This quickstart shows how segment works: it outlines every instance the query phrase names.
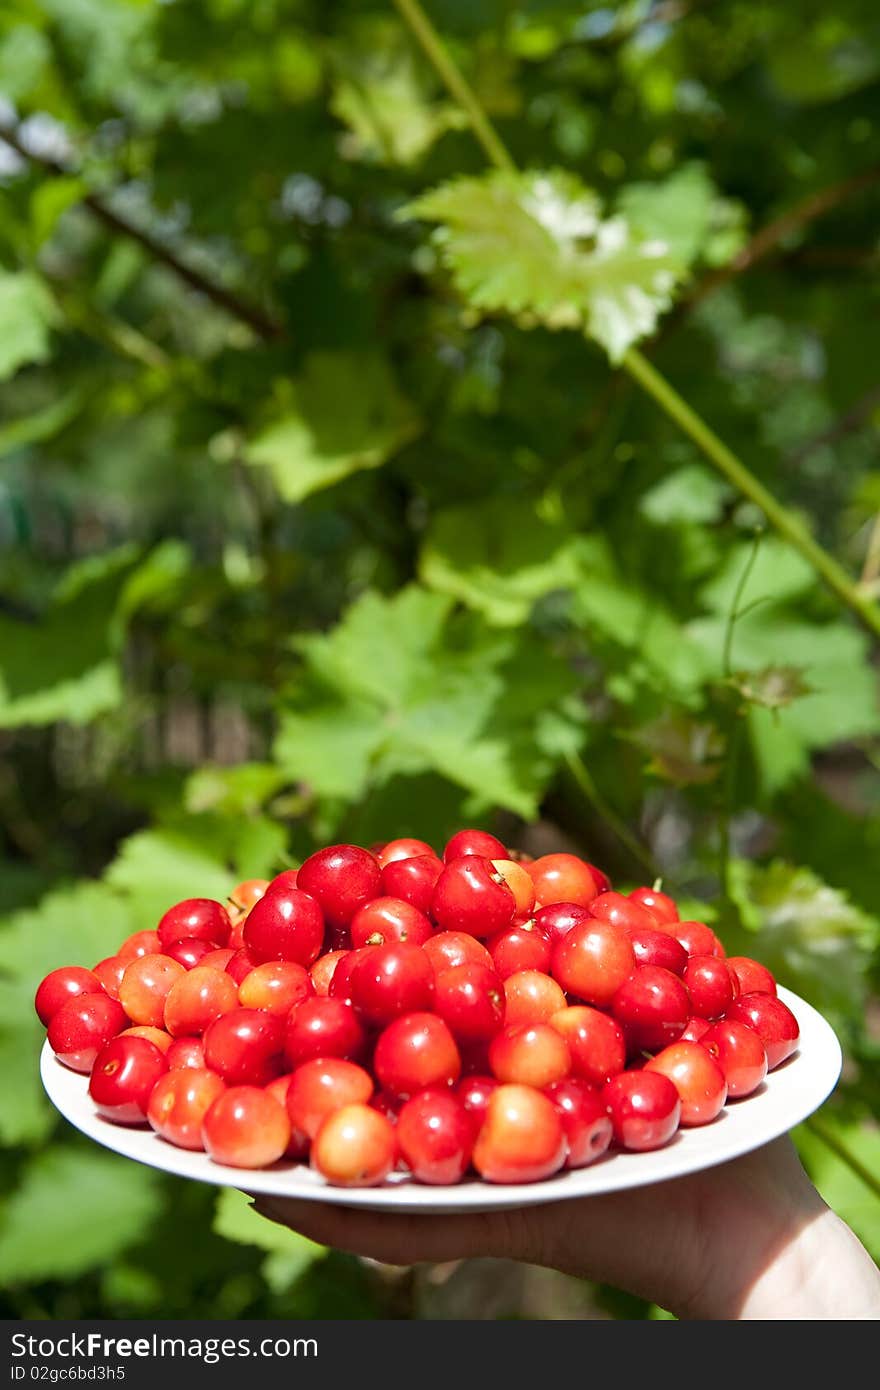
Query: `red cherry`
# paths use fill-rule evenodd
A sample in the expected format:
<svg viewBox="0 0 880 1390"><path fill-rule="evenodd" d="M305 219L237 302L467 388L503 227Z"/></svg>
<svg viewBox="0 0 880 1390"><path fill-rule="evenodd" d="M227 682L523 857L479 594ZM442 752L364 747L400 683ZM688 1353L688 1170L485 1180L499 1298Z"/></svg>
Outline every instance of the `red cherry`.
<svg viewBox="0 0 880 1390"><path fill-rule="evenodd" d="M670 1079L661 1073L638 1069L620 1073L606 1084L601 1093L612 1122L615 1142L624 1149L632 1151L648 1151L662 1147L669 1142L678 1129L681 1113L681 1103L677 1089Z"/></svg>
<svg viewBox="0 0 880 1390"><path fill-rule="evenodd" d="M502 858L496 858L491 861L496 872L501 875L515 899L515 913L518 918L528 918L535 904L535 886L525 866L513 860Z"/></svg>
<svg viewBox="0 0 880 1390"><path fill-rule="evenodd" d="M699 1126L715 1120L727 1100L727 1086L722 1069L702 1044L678 1041L659 1052L645 1064L645 1071L664 1074L676 1086L681 1102L681 1126Z"/></svg>
<svg viewBox="0 0 880 1390"><path fill-rule="evenodd" d="M489 1048L489 1061L492 1074L502 1083L515 1083L542 1089L569 1074L571 1069L571 1056L567 1043L560 1033L548 1024L536 1023L505 1028L492 1042Z"/></svg>
<svg viewBox="0 0 880 1390"><path fill-rule="evenodd" d="M340 1057L352 1060L362 1055L366 1042L366 1036L363 1028L350 1004L341 999L314 997L305 1000L292 1011L286 1026L285 1052L289 1065L294 1069L303 1063L316 1057Z"/></svg>
<svg viewBox="0 0 880 1390"><path fill-rule="evenodd" d="M382 1183L394 1167L397 1155L396 1129L386 1117L374 1107L363 1104L352 1104L335 1111L326 1118L312 1145L310 1159L312 1167L333 1185L352 1187L376 1186Z"/></svg>
<svg viewBox="0 0 880 1390"><path fill-rule="evenodd" d="M123 958L116 955L99 961L93 968L92 972L98 980L102 988L114 999L118 999L120 986L123 976L131 958Z"/></svg>
<svg viewBox="0 0 880 1390"><path fill-rule="evenodd" d="M232 959L240 948L235 948L228 946L207 951L198 962L199 965L225 971Z"/></svg>
<svg viewBox="0 0 880 1390"><path fill-rule="evenodd" d="M776 980L770 970L762 964L749 957L727 957L727 963L737 980L741 994L754 993L767 993L775 996L777 992Z"/></svg>
<svg viewBox="0 0 880 1390"><path fill-rule="evenodd" d="M431 1008L434 996L434 970L430 960L420 946L393 940L388 944L370 948L358 962L351 977L352 1004L359 1015L371 1026L381 1028L402 1015Z"/></svg>
<svg viewBox="0 0 880 1390"><path fill-rule="evenodd" d="M173 1040L166 1054L170 1070L185 1069L205 1069L204 1049L201 1038L183 1036Z"/></svg>
<svg viewBox="0 0 880 1390"><path fill-rule="evenodd" d="M444 970L468 963L482 965L490 969L493 965L492 958L484 945L468 933L455 931L438 932L425 943L423 949L430 959L437 975Z"/></svg>
<svg viewBox="0 0 880 1390"><path fill-rule="evenodd" d="M129 1020L122 1005L105 993L79 995L69 1000L56 1011L48 1027L48 1042L58 1059L72 1069L81 1072L89 1072L100 1049L128 1025Z"/></svg>
<svg viewBox="0 0 880 1390"><path fill-rule="evenodd" d="M464 829L455 833L446 844L443 851L443 860L446 864L459 857L475 856L490 860L498 858L505 859L509 856L507 849L499 839L487 832L477 829Z"/></svg>
<svg viewBox="0 0 880 1390"><path fill-rule="evenodd" d="M733 1020L723 1020L713 1024L702 1035L699 1040L718 1064L724 1074L730 1098L740 1098L750 1095L762 1084L768 1069L767 1054L761 1039L751 1027Z"/></svg>
<svg viewBox="0 0 880 1390"><path fill-rule="evenodd" d="M163 948L183 939L197 938L208 942L215 947L223 947L228 941L231 925L229 916L222 904L211 899L193 898L179 902L167 910L158 923L156 930Z"/></svg>
<svg viewBox="0 0 880 1390"><path fill-rule="evenodd" d="M635 956L627 934L623 928L597 919L574 926L554 947L551 968L552 974L564 990L587 1003L598 1005L609 1004L617 990L635 969Z"/></svg>
<svg viewBox="0 0 880 1390"><path fill-rule="evenodd" d="M99 1114L115 1123L136 1124L145 1122L149 1097L157 1081L169 1069L164 1053L153 1043L142 1037L117 1036L105 1045L97 1055L90 1075L89 1094Z"/></svg>
<svg viewBox="0 0 880 1390"><path fill-rule="evenodd" d="M566 1006L550 1018L549 1023L566 1039L571 1054L573 1075L599 1088L614 1076L623 1071L626 1063L626 1039L620 1024L608 1014L586 1005Z"/></svg>
<svg viewBox="0 0 880 1390"><path fill-rule="evenodd" d="M231 1086L262 1086L281 1073L284 1041L284 1025L282 1020L261 1010L237 1008L213 1020L204 1033L204 1053L208 1068L216 1072Z"/></svg>
<svg viewBox="0 0 880 1390"><path fill-rule="evenodd" d="M549 1177L563 1166L567 1155L567 1146L561 1118L552 1101L535 1088L516 1084L499 1085L489 1098L485 1119L474 1146L473 1165L486 1181L497 1183L523 1183L536 1181Z"/></svg>
<svg viewBox="0 0 880 1390"><path fill-rule="evenodd" d="M227 972L232 978L236 985L240 985L251 970L255 969L258 963L244 947L237 948L227 962L225 968Z"/></svg>
<svg viewBox="0 0 880 1390"><path fill-rule="evenodd" d="M613 1135L613 1127L607 1108L598 1091L583 1080L571 1076L551 1083L545 1090L545 1094L553 1103L561 1120L567 1144L568 1154L564 1167L571 1169L583 1167L597 1160L609 1148Z"/></svg>
<svg viewBox="0 0 880 1390"><path fill-rule="evenodd" d="M148 954L131 961L127 967L120 986L119 1000L132 1023L161 1027L164 1022L165 1001L174 983L187 973L182 965L163 954Z"/></svg>
<svg viewBox="0 0 880 1390"><path fill-rule="evenodd" d="M339 1058L315 1058L298 1067L291 1077L286 1095L287 1113L293 1128L313 1140L327 1116L346 1105L367 1102L373 1093L373 1082L369 1073L355 1063Z"/></svg>
<svg viewBox="0 0 880 1390"><path fill-rule="evenodd" d="M648 909L637 902L617 892L610 891L595 897L590 904L590 912L593 917L630 931L649 929L656 929L658 920Z"/></svg>
<svg viewBox="0 0 880 1390"><path fill-rule="evenodd" d="M206 954L212 954L219 948L215 948L208 942L195 937L174 942L164 948L163 953L169 958L184 966L187 971L200 963Z"/></svg>
<svg viewBox="0 0 880 1390"><path fill-rule="evenodd" d="M688 957L683 979L691 996L692 1011L701 1017L711 1020L723 1017L733 1001L739 994L740 990L737 978L729 969L726 960L712 955L692 955Z"/></svg>
<svg viewBox="0 0 880 1390"><path fill-rule="evenodd" d="M679 1038L690 1017L690 1002L687 989L680 979L670 971L658 966L639 966L617 990L611 1002L612 1013L622 1027L631 1050L656 1052Z"/></svg>
<svg viewBox="0 0 880 1390"><path fill-rule="evenodd" d="M358 910L381 893L381 870L375 857L368 850L349 844L342 844L321 849L307 859L297 873L297 886L317 900L329 925L333 927L348 927Z"/></svg>
<svg viewBox="0 0 880 1390"><path fill-rule="evenodd" d="M407 1097L434 1086L451 1086L458 1080L461 1070L461 1059L453 1037L446 1023L433 1013L415 1012L396 1019L379 1035L373 1058L374 1073L381 1086L393 1095Z"/></svg>
<svg viewBox="0 0 880 1390"><path fill-rule="evenodd" d="M680 1036L679 1041L699 1042L707 1031L713 1026L709 1021L694 1015L689 1020L684 1030Z"/></svg>
<svg viewBox="0 0 880 1390"><path fill-rule="evenodd" d="M712 955L723 958L726 954L722 944L712 929L703 923L690 921L671 923L668 929L690 955Z"/></svg>
<svg viewBox="0 0 880 1390"><path fill-rule="evenodd" d="M227 972L200 965L176 978L164 1002L164 1022L166 1030L174 1037L202 1035L214 1020L238 1007L238 991L232 977Z"/></svg>
<svg viewBox="0 0 880 1390"><path fill-rule="evenodd" d="M766 1051L769 1070L773 1070L797 1049L799 1038L799 1025L792 1011L776 996L760 992L754 992L741 995L733 1001L726 1015L727 1020L746 1024L757 1033Z"/></svg>
<svg viewBox="0 0 880 1390"><path fill-rule="evenodd" d="M441 930L464 932L481 938L493 935L509 926L515 914L515 897L489 860L475 855L469 855L448 861L435 886L431 906L431 915Z"/></svg>
<svg viewBox="0 0 880 1390"><path fill-rule="evenodd" d="M502 980L513 974L523 970L538 970L546 973L549 969L552 950L550 937L531 919L523 923L513 925L492 937L488 943L495 971Z"/></svg>
<svg viewBox="0 0 880 1390"><path fill-rule="evenodd" d="M510 975L503 983L505 998L505 1022L509 1025L539 1022L545 1022L567 1005L565 995L559 984L549 976L536 970L526 970Z"/></svg>
<svg viewBox="0 0 880 1390"><path fill-rule="evenodd" d="M474 1137L472 1120L461 1101L453 1092L428 1090L410 1098L399 1111L396 1135L401 1154L416 1181L436 1185L449 1185L459 1181L469 1167Z"/></svg>
<svg viewBox="0 0 880 1390"><path fill-rule="evenodd" d="M658 889L643 886L633 890L628 894L629 898L649 910L657 920L666 923L673 923L679 920L678 908L672 898Z"/></svg>
<svg viewBox="0 0 880 1390"><path fill-rule="evenodd" d="M244 978L238 989L238 1001L243 1007L261 1009L269 1013L286 1019L292 1008L315 993L310 974L303 966L289 960L272 960L259 965Z"/></svg>
<svg viewBox="0 0 880 1390"><path fill-rule="evenodd" d="M352 1004L353 996L353 977L358 964L377 948L370 946L346 950L333 972L328 989L328 996Z"/></svg>
<svg viewBox="0 0 880 1390"><path fill-rule="evenodd" d="M174 1041L170 1034L161 1029L147 1025L135 1025L117 1034L117 1038L138 1037L145 1039L155 1045L166 1056Z"/></svg>
<svg viewBox="0 0 880 1390"><path fill-rule="evenodd" d="M233 926L238 926L243 922L251 908L264 894L269 884L269 880L263 879L250 879L239 883L232 891L227 899L227 911Z"/></svg>
<svg viewBox="0 0 880 1390"><path fill-rule="evenodd" d="M428 855L433 856L435 852L424 840L403 837L391 840L375 853L380 869L384 869L388 864L399 861Z"/></svg>
<svg viewBox="0 0 880 1390"><path fill-rule="evenodd" d="M442 861L433 854L423 854L410 859L394 860L386 864L381 873L381 894L406 901L423 913L429 913L435 883L444 869Z"/></svg>
<svg viewBox="0 0 880 1390"><path fill-rule="evenodd" d="M161 954L163 950L163 944L156 931L143 930L134 933L125 939L118 949L116 955L127 963L145 955Z"/></svg>
<svg viewBox="0 0 880 1390"><path fill-rule="evenodd" d="M500 1084L494 1077L475 1073L464 1077L455 1088L455 1093L461 1101L468 1116L472 1127L472 1137L476 1137L484 1121L490 1097Z"/></svg>
<svg viewBox="0 0 880 1390"><path fill-rule="evenodd" d="M354 948L370 945L380 945L395 941L420 946L433 934L434 928L429 918L421 911L405 900L386 896L375 898L357 912L351 923L351 941Z"/></svg>
<svg viewBox="0 0 880 1390"><path fill-rule="evenodd" d="M592 902L599 891L596 878L590 865L580 857L567 853L551 853L540 857L525 865L535 885L536 901L543 906L562 902L584 906Z"/></svg>
<svg viewBox="0 0 880 1390"><path fill-rule="evenodd" d="M249 913L243 927L243 942L250 958L259 963L278 959L290 961L307 967L319 956L324 940L324 916L316 899L297 887L291 886L288 878L281 884L276 878Z"/></svg>
<svg viewBox="0 0 880 1390"><path fill-rule="evenodd" d="M505 992L501 981L494 971L481 964L465 963L440 972L436 977L434 1010L446 1023L457 1042L464 1045L487 1042L497 1034L503 1026L505 1013Z"/></svg>
<svg viewBox="0 0 880 1390"><path fill-rule="evenodd" d="M546 934L552 943L561 939L575 926L594 919L588 907L582 904L566 902L556 902L540 908L535 914L535 923L537 928Z"/></svg>
<svg viewBox="0 0 880 1390"><path fill-rule="evenodd" d="M226 1090L224 1081L215 1073L201 1067L187 1066L170 1070L158 1080L149 1097L147 1107L147 1118L154 1131L167 1141L178 1147L197 1151L203 1149L202 1126L205 1116L213 1103Z"/></svg>
<svg viewBox="0 0 880 1390"><path fill-rule="evenodd" d="M64 966L51 971L43 980L37 989L34 1002L35 1010L43 1025L47 1027L55 1013L69 1000L84 994L105 992L103 983L94 972L78 966Z"/></svg>
<svg viewBox="0 0 880 1390"><path fill-rule="evenodd" d="M284 1155L290 1138L290 1125L285 1109L274 1096L257 1086L235 1085L221 1093L206 1112L202 1124L202 1143L209 1156L217 1163L240 1168L260 1168L269 1166Z"/></svg>
<svg viewBox="0 0 880 1390"><path fill-rule="evenodd" d="M665 931L652 928L635 928L628 931L637 964L659 966L679 976L683 976L688 960L688 955L681 943L673 936Z"/></svg>
<svg viewBox="0 0 880 1390"><path fill-rule="evenodd" d="M291 1124L291 1135L283 1156L298 1160L302 1160L308 1157L311 1141L305 1133ZM271 1080L264 1089L277 1100L286 1110L289 1087L293 1077L293 1073L285 1073Z"/></svg>
<svg viewBox="0 0 880 1390"><path fill-rule="evenodd" d="M337 965L349 953L344 950L327 951L310 966L309 971L315 994L325 997L329 994L330 987Z"/></svg>

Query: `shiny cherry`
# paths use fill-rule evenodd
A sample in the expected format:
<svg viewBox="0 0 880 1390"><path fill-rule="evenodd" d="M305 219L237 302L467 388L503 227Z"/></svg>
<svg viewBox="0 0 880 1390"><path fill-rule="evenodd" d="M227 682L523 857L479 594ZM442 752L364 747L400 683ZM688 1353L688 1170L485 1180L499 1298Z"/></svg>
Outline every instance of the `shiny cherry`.
<svg viewBox="0 0 880 1390"><path fill-rule="evenodd" d="M433 854L423 854L410 859L393 860L385 865L381 872L381 893L408 902L418 910L425 914L429 913L434 886L443 870L443 862Z"/></svg>
<svg viewBox="0 0 880 1390"><path fill-rule="evenodd" d="M449 1185L459 1182L469 1167L474 1139L473 1120L456 1094L450 1091L426 1090L410 1098L399 1111L396 1129L396 1136L401 1155L416 1181L433 1185Z"/></svg>
<svg viewBox="0 0 880 1390"><path fill-rule="evenodd" d="M398 941L370 948L357 964L351 977L351 999L356 1012L370 1027L381 1028L402 1015L431 1008L434 1000L435 984L434 970L430 960L420 946Z"/></svg>
<svg viewBox="0 0 880 1390"><path fill-rule="evenodd" d="M229 1086L262 1086L281 1073L285 1033L283 1020L261 1010L237 1008L213 1020L204 1033L204 1053L207 1067L222 1076Z"/></svg>
<svg viewBox="0 0 880 1390"><path fill-rule="evenodd" d="M600 1158L610 1146L613 1136L613 1127L607 1108L598 1090L581 1079L568 1076L547 1086L544 1093L553 1103L561 1119L567 1145L566 1169L584 1167Z"/></svg>
<svg viewBox="0 0 880 1390"><path fill-rule="evenodd" d="M35 1010L43 1025L47 1027L55 1013L68 1001L81 995L93 993L101 994L105 992L103 983L93 971L75 965L61 967L52 971L43 979L36 992L34 1003Z"/></svg>
<svg viewBox="0 0 880 1390"><path fill-rule="evenodd" d="M713 1023L699 1038L700 1045L704 1046L720 1067L727 1083L729 1097L735 1099L750 1095L762 1084L768 1069L767 1053L759 1036L752 1028L743 1023L727 1019Z"/></svg>
<svg viewBox="0 0 880 1390"><path fill-rule="evenodd" d="M550 938L534 921L530 919L522 923L513 925L489 939L488 945L495 971L501 979L523 970L549 971L552 949Z"/></svg>
<svg viewBox="0 0 880 1390"><path fill-rule="evenodd" d="M497 1087L489 1098L484 1122L477 1137L472 1157L473 1165L484 1180L495 1183L524 1183L542 1180L561 1170L567 1156L567 1145L562 1121L557 1109L549 1098L534 1088L517 1084L505 1084Z"/></svg>
<svg viewBox="0 0 880 1390"><path fill-rule="evenodd" d="M89 1095L100 1115L118 1124L139 1124L145 1121L149 1097L158 1079L168 1071L168 1064L164 1053L153 1043L142 1037L117 1036L107 1043L97 1055L91 1071L89 1086Z"/></svg>
<svg viewBox="0 0 880 1390"><path fill-rule="evenodd" d="M625 982L621 984L611 1000L611 1011L623 1029L630 1050L656 1052L679 1038L692 1012L688 991L680 978L661 966L638 966Z"/></svg>
<svg viewBox="0 0 880 1390"><path fill-rule="evenodd" d="M607 1081L625 1069L627 1048L625 1036L619 1023L607 1013L586 1005L565 1006L550 1018L550 1025L562 1034L568 1045L572 1061L572 1075L600 1088Z"/></svg>
<svg viewBox="0 0 880 1390"><path fill-rule="evenodd" d="M727 1085L722 1069L701 1043L678 1041L661 1050L645 1064L645 1071L664 1074L676 1087L681 1103L681 1126L699 1126L709 1123L718 1116L727 1098Z"/></svg>
<svg viewBox="0 0 880 1390"><path fill-rule="evenodd" d="M473 854L448 861L435 886L431 903L431 915L441 930L465 932L480 938L491 937L511 924L515 911L515 898L503 878L494 868L490 860Z"/></svg>
<svg viewBox="0 0 880 1390"><path fill-rule="evenodd" d="M231 925L228 913L221 903L205 898L191 898L175 904L164 913L157 926L157 933L163 948L181 940L197 938L205 941L216 947L225 946L229 938Z"/></svg>
<svg viewBox="0 0 880 1390"><path fill-rule="evenodd" d="M711 955L690 955L687 960L683 978L691 998L692 1012L701 1017L711 1020L723 1017L734 1000L741 992L736 974L729 970L726 959Z"/></svg>
<svg viewBox="0 0 880 1390"><path fill-rule="evenodd" d="M198 1151L203 1149L202 1136L202 1123L212 1104L226 1089L224 1081L217 1074L202 1067L188 1066L170 1070L158 1080L149 1096L147 1104L147 1118L152 1129L169 1143L181 1148Z"/></svg>
<svg viewBox="0 0 880 1390"><path fill-rule="evenodd" d="M324 941L325 929L324 915L316 899L298 887L291 885L288 877L280 876L284 881L274 880L248 914L243 927L242 940L249 957L259 964L272 960L286 960L307 967L320 955Z"/></svg>
<svg viewBox="0 0 880 1390"><path fill-rule="evenodd" d="M563 902L585 906L592 902L598 891L597 880L589 864L577 856L567 853L551 853L537 858L524 866L534 882L537 903L544 906Z"/></svg>
<svg viewBox="0 0 880 1390"><path fill-rule="evenodd" d="M343 1000L330 997L314 997L305 1000L292 1011L287 1021L285 1039L285 1055L292 1070L314 1057L339 1057L353 1060L362 1055L366 1044L366 1033L352 1006Z"/></svg>
<svg viewBox="0 0 880 1390"><path fill-rule="evenodd" d="M455 833L445 845L442 856L444 863L448 863L457 858L471 856L475 856L491 860L496 858L507 859L507 849L499 839L490 833L477 829L464 829Z"/></svg>
<svg viewBox="0 0 880 1390"><path fill-rule="evenodd" d="M375 856L363 848L349 844L340 844L321 849L306 859L297 874L298 887L315 898L320 905L326 920L331 927L347 927L361 907L381 893L382 872Z"/></svg>
<svg viewBox="0 0 880 1390"><path fill-rule="evenodd" d="M776 996L761 992L741 994L731 1005L726 1014L728 1020L746 1024L757 1033L767 1053L768 1069L772 1071L798 1048L800 1031L796 1017L784 1002Z"/></svg>
<svg viewBox="0 0 880 1390"><path fill-rule="evenodd" d="M551 964L552 975L566 992L587 1003L600 1006L609 1004L617 990L635 967L635 956L626 931L621 927L599 919L593 919L575 926L555 944Z"/></svg>
<svg viewBox="0 0 880 1390"><path fill-rule="evenodd" d="M681 1114L681 1103L678 1091L668 1076L642 1069L635 1069L621 1073L606 1084L601 1093L611 1119L616 1144L629 1151L649 1151L665 1146L678 1130Z"/></svg>
<svg viewBox="0 0 880 1390"><path fill-rule="evenodd" d="M436 977L433 1008L435 1013L445 1021L457 1042L464 1045L488 1042L502 1029L505 1016L505 991L501 980L495 972L482 964L466 963L439 972Z"/></svg>
<svg viewBox="0 0 880 1390"><path fill-rule="evenodd" d="M426 914L403 899L385 896L380 896L368 903L357 912L352 920L350 929L352 946L356 948L368 945L381 945L396 941L420 946L434 933L434 926Z"/></svg>
<svg viewBox="0 0 880 1390"><path fill-rule="evenodd" d="M461 1070L461 1058L453 1036L445 1022L435 1014L419 1011L397 1018L379 1036L373 1056L373 1071L380 1085L394 1096L408 1097L433 1086L452 1086L458 1080Z"/></svg>
<svg viewBox="0 0 880 1390"><path fill-rule="evenodd" d="M290 1125L286 1111L278 1099L259 1086L241 1084L229 1087L216 1098L203 1117L201 1134L204 1148L215 1162L232 1167L252 1169L267 1167L284 1156L290 1137Z"/></svg>

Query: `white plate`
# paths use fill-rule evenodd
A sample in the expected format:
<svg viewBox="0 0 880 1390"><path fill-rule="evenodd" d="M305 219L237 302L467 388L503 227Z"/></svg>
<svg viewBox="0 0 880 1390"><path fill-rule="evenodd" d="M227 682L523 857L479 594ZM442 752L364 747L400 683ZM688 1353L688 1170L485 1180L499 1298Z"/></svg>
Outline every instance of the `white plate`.
<svg viewBox="0 0 880 1390"><path fill-rule="evenodd" d="M363 1189L333 1188L304 1164L286 1160L262 1170L244 1170L216 1164L204 1154L174 1148L147 1128L118 1126L97 1116L88 1097L88 1078L59 1064L46 1042L41 1055L41 1078L50 1100L69 1122L102 1146L159 1170L202 1181L241 1188L253 1193L306 1198L380 1210L442 1214L505 1208L588 1196L675 1178L731 1160L784 1134L819 1108L837 1084L842 1066L841 1046L829 1024L813 1007L782 987L778 995L795 1012L800 1028L799 1051L769 1075L761 1088L745 1099L728 1103L715 1121L700 1128L680 1130L666 1148L644 1153L612 1152L588 1167L532 1184L495 1186L476 1178L445 1188L420 1185L404 1175L395 1175L382 1187Z"/></svg>

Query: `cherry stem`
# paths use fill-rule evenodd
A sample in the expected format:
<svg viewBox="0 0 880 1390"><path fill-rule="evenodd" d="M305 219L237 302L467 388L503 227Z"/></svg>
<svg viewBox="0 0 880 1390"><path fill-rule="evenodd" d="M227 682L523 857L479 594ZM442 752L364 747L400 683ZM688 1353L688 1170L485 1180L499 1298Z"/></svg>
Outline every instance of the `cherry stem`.
<svg viewBox="0 0 880 1390"><path fill-rule="evenodd" d="M641 352L632 346L624 355L620 365L697 446L703 454L738 491L761 509L770 524L801 554L814 571L875 637L880 637L880 610L832 555L819 544L799 518L782 505ZM418 0L392 0L396 8L453 98L458 102L467 117L473 133L492 164L504 172L515 173L517 167L474 92L456 64Z"/></svg>

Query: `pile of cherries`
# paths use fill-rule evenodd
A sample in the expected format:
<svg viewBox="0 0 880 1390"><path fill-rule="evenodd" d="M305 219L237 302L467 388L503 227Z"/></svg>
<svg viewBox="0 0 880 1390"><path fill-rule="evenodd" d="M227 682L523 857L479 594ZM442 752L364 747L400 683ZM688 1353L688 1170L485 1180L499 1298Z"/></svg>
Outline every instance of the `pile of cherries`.
<svg viewBox="0 0 880 1390"><path fill-rule="evenodd" d="M402 837L368 849L344 843L320 849L295 870L239 884L225 903L196 897L171 906L153 931L137 931L91 970L72 965L52 971L39 986L34 1003L59 1061L89 1076L89 1095L102 1117L124 1125L149 1124L162 1139L237 1168L262 1168L284 1159L306 1161L332 1184L370 1187L401 1170L423 1184L454 1184L470 1171L493 1183L529 1182L593 1162L610 1148L648 1151L667 1144L679 1127L710 1124L728 1100L748 1097L798 1046L798 1025L766 967L747 957L728 957L711 927L680 919L674 900L654 886L620 894L598 868L573 854L520 855L483 830L465 829L452 836L440 858L426 842Z"/></svg>

